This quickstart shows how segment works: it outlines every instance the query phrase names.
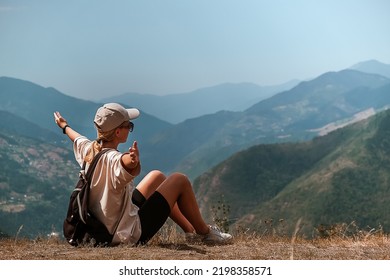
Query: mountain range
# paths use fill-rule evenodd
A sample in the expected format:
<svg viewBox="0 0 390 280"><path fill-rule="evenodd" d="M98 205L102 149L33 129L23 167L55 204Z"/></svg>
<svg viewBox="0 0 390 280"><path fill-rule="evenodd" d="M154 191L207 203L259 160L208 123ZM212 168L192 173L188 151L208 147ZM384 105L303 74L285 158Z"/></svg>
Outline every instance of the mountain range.
<svg viewBox="0 0 390 280"><path fill-rule="evenodd" d="M300 80L293 80L279 85L269 86L261 86L251 83L227 83L209 87L201 88L190 92L164 95L160 95L133 93L126 93L97 100L102 103L111 102L117 102L135 107L141 108L146 112L161 119L173 124L177 124L188 119L199 117L204 115L213 114L223 110L236 112L243 111L255 104L270 97L275 94L289 90L299 84ZM390 78L390 66L375 60L370 60L353 65L348 69L374 74L378 74Z"/></svg>
<svg viewBox="0 0 390 280"><path fill-rule="evenodd" d="M138 139L143 166L143 174L153 169L159 169L165 172L180 171L187 173L192 180L205 173L207 175L211 168L228 159L236 153L259 144L283 145L287 142L291 143L309 141L319 135L327 134L334 129L367 117L385 109L390 104L389 95L390 79L382 75L347 69L342 71L325 73L312 80L301 82L296 86L253 104L243 111L232 111L224 110L183 121L177 124L171 124L143 111L135 123L134 133L130 137L130 141ZM96 109L103 104L67 96L53 88L45 88L30 82L12 78L0 77L0 116L3 120L0 124L2 170L0 178L0 202L1 210L0 229L4 230L3 221L13 226L12 230L6 229L14 235L18 224L28 224L28 217L39 212L49 213L53 203L64 201L73 186L73 180L78 168L72 158L71 145L53 121L53 111L59 111L68 120L70 125L83 134L93 139L96 135L92 123ZM25 151L31 151L36 157L42 159L47 152L54 158L60 158L60 166L50 163L62 172L68 172L69 179L59 188L54 188L57 193L50 200L48 195L43 201L38 200L44 195L39 187L39 181L44 180L41 185L52 188L56 181L50 181L39 172L30 167L31 161ZM28 175L22 182L31 181L35 183L27 188L17 185L9 178L23 178ZM30 206L50 207L31 212L22 197L34 197ZM248 216L263 210L247 209L240 212L236 207L236 213ZM203 184L196 184L199 196L203 197L201 189L208 188ZM52 225L58 229L58 222L63 218L57 216ZM359 70L365 68L365 62L353 67ZM26 218L17 218L13 224L11 219L3 220L15 216ZM209 207L202 200L202 209ZM15 160L8 161L12 153ZM22 202L16 204L15 196ZM385 64L379 64L385 68L390 66ZM38 165L45 168L48 163ZM31 235L38 232L30 230ZM279 171L275 165L275 174ZM128 149L125 144L121 149ZM19 149L10 150L13 146ZM286 171L279 170L281 175ZM34 172L26 172L29 168ZM54 155L49 150L56 151Z"/></svg>
<svg viewBox="0 0 390 280"><path fill-rule="evenodd" d="M383 110L390 102L389 95L390 79L376 74L370 74L352 70L343 70L338 72L328 72L310 81L302 82L290 90L279 93L254 105L243 112L222 111L214 114L187 120L159 133L149 143L149 151L156 153L163 153L160 162L158 157L154 162L160 170L181 170L194 178L224 159L236 152L256 144L308 140L317 135L322 127L349 121L357 114L367 110ZM172 150L176 150L176 154L171 154ZM161 151L161 147L168 148Z"/></svg>
<svg viewBox="0 0 390 280"><path fill-rule="evenodd" d="M96 134L93 124L93 119L96 111L102 104L75 98L64 94L53 88L45 88L31 82L13 78L5 77L0 77L0 109L14 114L53 132L58 133L58 127L56 126L52 117L54 111L60 111L62 114L76 130L90 137L94 137ZM171 125L143 112L142 117L139 121L143 127L142 132L138 136L142 138L147 138L154 133L164 129Z"/></svg>
<svg viewBox="0 0 390 280"><path fill-rule="evenodd" d="M299 81L294 80L280 85L270 86L261 86L251 83L227 83L205 88L198 89L191 92L165 95L163 96L147 94L127 93L99 100L101 102L116 102L130 105L134 107L142 108L146 112L170 123L175 124L185 121L185 120L215 113L222 110L235 111L243 111L252 105L277 93L294 87Z"/></svg>
<svg viewBox="0 0 390 280"><path fill-rule="evenodd" d="M382 230L386 232L390 232L390 187L388 183L390 179L390 111L386 110L370 118L305 142L257 145L234 155L196 179L194 185L201 209L205 216L212 216L214 205L225 205L229 210L225 217L232 225L242 229L263 232L271 227L284 227L284 233L292 234L299 220L300 233L310 238L317 234L320 227L330 228L338 224L348 224L353 228Z"/></svg>

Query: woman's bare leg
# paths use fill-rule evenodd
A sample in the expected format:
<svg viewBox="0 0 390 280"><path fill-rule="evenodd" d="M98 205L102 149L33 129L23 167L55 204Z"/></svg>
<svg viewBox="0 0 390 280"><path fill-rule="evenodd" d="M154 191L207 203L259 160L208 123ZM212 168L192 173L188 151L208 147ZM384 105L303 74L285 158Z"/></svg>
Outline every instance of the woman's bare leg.
<svg viewBox="0 0 390 280"><path fill-rule="evenodd" d="M156 190L166 199L172 209L177 205L181 213L185 218L195 229L196 233L203 235L209 233L210 230L208 226L204 221L200 213L198 205L196 201L195 195L193 191L191 183L185 175L178 173L174 173L163 181Z"/></svg>
<svg viewBox="0 0 390 280"><path fill-rule="evenodd" d="M151 196L162 183L166 180L166 176L162 172L155 170L148 173L142 181L137 185L137 189L141 192L143 196L147 199ZM185 232L193 233L195 230L193 226L183 215L179 209L179 208L176 202L175 205L171 209L170 218L183 229L184 233Z"/></svg>

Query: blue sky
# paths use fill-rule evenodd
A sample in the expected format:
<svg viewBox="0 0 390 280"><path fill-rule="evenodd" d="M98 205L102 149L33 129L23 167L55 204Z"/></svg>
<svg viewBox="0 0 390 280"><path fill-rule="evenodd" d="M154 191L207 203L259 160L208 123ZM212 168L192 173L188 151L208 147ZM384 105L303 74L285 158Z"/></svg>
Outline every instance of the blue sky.
<svg viewBox="0 0 390 280"><path fill-rule="evenodd" d="M96 99L128 92L150 93L159 95L185 92L226 82L251 82L261 85L271 85L283 83L293 79L313 78L327 71L339 71L362 61L373 59L390 64L390 0L293 0L152 0L135 1L131 0L69 0L65 1L47 0L0 0L0 75L28 80L46 87L54 87L64 93L86 99Z"/></svg>

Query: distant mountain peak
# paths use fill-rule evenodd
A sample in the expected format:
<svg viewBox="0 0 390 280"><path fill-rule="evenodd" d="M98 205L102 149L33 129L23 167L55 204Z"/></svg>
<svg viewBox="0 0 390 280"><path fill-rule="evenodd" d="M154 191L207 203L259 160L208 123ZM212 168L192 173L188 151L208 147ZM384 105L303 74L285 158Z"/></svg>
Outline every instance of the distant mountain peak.
<svg viewBox="0 0 390 280"><path fill-rule="evenodd" d="M360 67L363 66L377 66L381 65L390 66L389 64L386 64L379 61L375 59L371 59L369 60L368 60L357 63L350 67L351 69L355 69Z"/></svg>
<svg viewBox="0 0 390 280"><path fill-rule="evenodd" d="M376 74L384 76L388 78L390 78L390 64L386 64L374 59L370 60L369 60L358 63L350 67L349 69L351 69L367 73Z"/></svg>

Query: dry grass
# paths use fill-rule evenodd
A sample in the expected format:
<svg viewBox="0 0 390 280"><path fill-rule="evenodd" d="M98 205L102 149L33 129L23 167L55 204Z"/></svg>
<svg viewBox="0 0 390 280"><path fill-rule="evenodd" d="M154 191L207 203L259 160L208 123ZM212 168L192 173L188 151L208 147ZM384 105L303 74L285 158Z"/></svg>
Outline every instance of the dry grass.
<svg viewBox="0 0 390 280"><path fill-rule="evenodd" d="M238 233L231 244L219 246L208 246L202 243L194 244L187 244L181 234L171 227L164 227L159 234L145 246L136 247L122 246L107 248L96 248L87 245L76 248L69 245L64 241L55 238L30 240L16 239L0 239L0 259L5 260L125 260L129 259L152 260L252 260L260 259L265 260L287 260L292 259L301 260L377 260L390 259L390 240L388 236L382 233L366 233L349 237L336 235L328 238L318 238L311 240L306 240L294 235L293 237L263 236L246 233Z"/></svg>

